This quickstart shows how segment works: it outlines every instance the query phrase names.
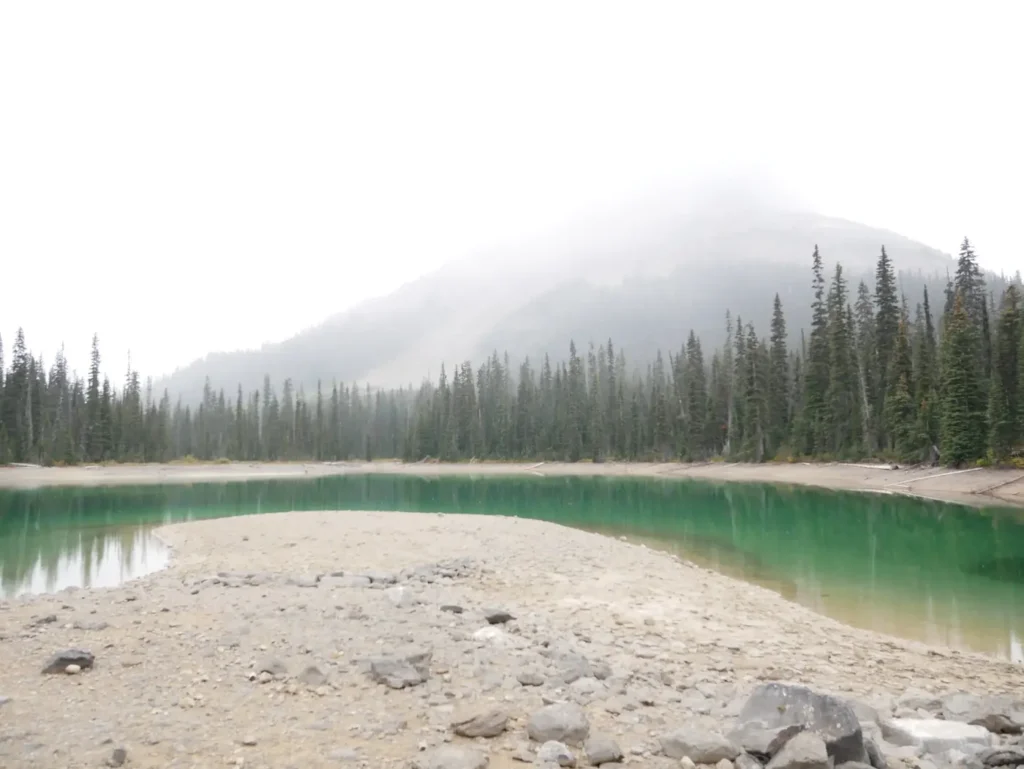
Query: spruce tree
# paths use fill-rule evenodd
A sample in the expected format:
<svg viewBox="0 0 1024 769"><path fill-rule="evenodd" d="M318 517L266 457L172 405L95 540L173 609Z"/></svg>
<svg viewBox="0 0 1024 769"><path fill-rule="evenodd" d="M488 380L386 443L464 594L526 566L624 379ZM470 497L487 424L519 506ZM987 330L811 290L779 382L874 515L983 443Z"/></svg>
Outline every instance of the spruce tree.
<svg viewBox="0 0 1024 769"><path fill-rule="evenodd" d="M1022 315L1020 290L1012 283L1005 292L1002 300L994 347L994 363L989 406L990 443L994 456L998 459L1007 459L1021 439L1021 381L1021 365L1020 355L1022 340Z"/></svg>
<svg viewBox="0 0 1024 769"><path fill-rule="evenodd" d="M890 449L899 460L916 459L920 448L917 441L916 422L916 412L913 395L913 375L910 344L907 319L902 317L899 324L889 374L889 384L885 398L885 416L888 432Z"/></svg>
<svg viewBox="0 0 1024 769"><path fill-rule="evenodd" d="M958 290L955 295L953 309L947 321L942 343L942 374L943 378L941 423L942 431L942 458L947 464L959 465L976 460L983 455L985 438L983 417L985 405L978 374L977 355L978 333L969 316L964 295Z"/></svg>
<svg viewBox="0 0 1024 769"><path fill-rule="evenodd" d="M829 368L828 309L825 296L825 283L822 260L817 245L812 257L812 266L814 299L812 305L812 323L807 355L807 364L804 373L805 391L804 395L803 422L805 430L802 448L805 454L829 451L829 427L826 407L830 377Z"/></svg>
<svg viewBox="0 0 1024 769"><path fill-rule="evenodd" d="M847 300L847 289L841 265L837 264L828 297L828 384L822 419L825 431L822 446L824 451L842 456L851 448L852 438L850 418L853 411L855 398L851 332L848 326Z"/></svg>
<svg viewBox="0 0 1024 769"><path fill-rule="evenodd" d="M879 376L874 303L867 286L862 280L858 286L855 314L854 334L856 341L855 353L862 441L864 452L868 455L873 455L877 447L876 430L877 422L875 408L878 402L877 389Z"/></svg>
<svg viewBox="0 0 1024 769"><path fill-rule="evenodd" d="M787 338L786 325L780 298L777 292L774 298L770 337L769 386L767 403L769 427L768 436L768 453L773 456L784 443L789 430L789 354L787 348Z"/></svg>
<svg viewBox="0 0 1024 769"><path fill-rule="evenodd" d="M891 447L892 443L885 417L884 398L890 387L891 381L890 372L900 319L900 309L898 301L896 278L892 263L883 246L876 268L875 302L877 309L875 321L875 335L878 365L878 374L875 387L874 415L880 442Z"/></svg>

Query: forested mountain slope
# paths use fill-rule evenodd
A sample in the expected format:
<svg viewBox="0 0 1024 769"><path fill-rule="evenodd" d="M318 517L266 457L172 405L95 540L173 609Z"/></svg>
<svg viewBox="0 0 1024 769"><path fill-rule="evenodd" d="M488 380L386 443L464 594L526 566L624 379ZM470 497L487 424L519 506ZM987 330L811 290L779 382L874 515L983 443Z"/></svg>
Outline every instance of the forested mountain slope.
<svg viewBox="0 0 1024 769"><path fill-rule="evenodd" d="M940 296L953 262L950 256L891 232L814 214L746 209L719 212L707 207L683 217L669 207L649 206L578 221L562 231L475 255L411 282L388 296L365 302L285 341L255 350L215 353L187 365L155 385L197 403L207 376L214 389L260 389L266 374L277 383L287 376L310 393L319 381L368 382L376 386L406 385L437 374L440 364L482 359L495 350L515 357L564 356L567 338L582 348L612 338L636 360L650 360L657 349L675 349L691 328L710 345L724 338L724 313L729 308L765 329L771 314L770 297L777 291L791 314L794 341L809 322L811 288L806 268L815 245L819 246L827 269L841 261L854 288L860 278L870 278L882 244L898 266L908 295L916 302L926 277L934 296Z"/></svg>

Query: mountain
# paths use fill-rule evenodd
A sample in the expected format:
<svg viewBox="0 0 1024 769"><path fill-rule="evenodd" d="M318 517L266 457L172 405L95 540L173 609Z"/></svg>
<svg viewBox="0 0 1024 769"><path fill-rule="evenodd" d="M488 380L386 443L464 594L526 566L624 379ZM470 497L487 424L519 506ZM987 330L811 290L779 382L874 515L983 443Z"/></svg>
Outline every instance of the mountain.
<svg viewBox="0 0 1024 769"><path fill-rule="evenodd" d="M581 348L610 339L634 361L650 361L657 349L677 351L692 328L707 346L723 339L727 308L766 335L774 293L780 293L793 344L799 344L799 330L809 322L811 252L817 243L830 273L836 261L842 262L853 300L861 277L872 286L874 265L883 244L895 263L912 308L920 299L921 285L929 279L931 291L940 290L954 266L951 256L892 232L817 214L780 210L746 201L711 199L682 211L675 205L646 202L582 216L560 229L479 253L406 284L388 296L365 302L287 340L253 350L213 353L176 371L159 384L188 401L198 400L207 376L214 388L233 392L240 382L247 392L261 387L267 373L276 384L288 377L311 393L319 381L358 381L383 386L418 384L425 375L435 379L443 362L480 361L494 351L513 357L565 356L570 338ZM941 310L940 293L933 295L933 306Z"/></svg>

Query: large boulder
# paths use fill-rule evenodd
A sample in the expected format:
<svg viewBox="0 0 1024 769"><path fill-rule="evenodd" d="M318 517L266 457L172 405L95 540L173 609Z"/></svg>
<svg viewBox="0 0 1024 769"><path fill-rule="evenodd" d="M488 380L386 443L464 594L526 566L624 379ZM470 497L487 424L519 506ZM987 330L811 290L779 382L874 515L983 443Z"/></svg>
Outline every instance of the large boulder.
<svg viewBox="0 0 1024 769"><path fill-rule="evenodd" d="M825 741L816 733L805 731L798 734L788 741L767 765L766 769L829 769L831 765Z"/></svg>
<svg viewBox="0 0 1024 769"><path fill-rule="evenodd" d="M737 731L759 728L769 730L790 726L800 726L821 738L835 765L855 761L868 763L862 730L856 714L847 702L837 697L816 693L806 687L769 683L756 688L743 707L737 720Z"/></svg>
<svg viewBox="0 0 1024 769"><path fill-rule="evenodd" d="M898 718L883 722L882 730L885 740L894 745L919 748L925 753L936 755L949 750L957 750L970 755L990 747L992 743L992 738L989 732L981 726L939 719L912 719Z"/></svg>
<svg viewBox="0 0 1024 769"><path fill-rule="evenodd" d="M528 722L527 731L530 739L539 743L554 741L575 745L581 744L589 735L589 721L583 709L578 705L571 703L556 703L542 708L531 715Z"/></svg>
<svg viewBox="0 0 1024 769"><path fill-rule="evenodd" d="M663 735L659 739L662 750L666 756L676 759L687 757L697 764L715 764L724 759L731 761L737 757L741 751L731 740L715 732L698 727L684 727Z"/></svg>

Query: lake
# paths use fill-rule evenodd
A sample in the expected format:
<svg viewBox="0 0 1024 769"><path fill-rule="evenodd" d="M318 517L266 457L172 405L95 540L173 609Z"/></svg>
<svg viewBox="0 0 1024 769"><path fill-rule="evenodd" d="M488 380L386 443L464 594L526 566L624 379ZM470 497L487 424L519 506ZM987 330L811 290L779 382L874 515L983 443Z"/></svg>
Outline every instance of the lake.
<svg viewBox="0 0 1024 769"><path fill-rule="evenodd" d="M5 598L78 586L105 587L163 568L170 553L151 532L162 523L291 510L388 510L509 515L546 520L628 539L677 554L718 571L775 590L790 599L854 626L1024 661L1024 523L1018 510L972 508L902 497L747 484L725 485L695 481L596 477L419 477L411 475L345 475L306 480L267 480L218 484L124 486L0 491L0 595ZM429 543L424 543L424 559L429 560Z"/></svg>

